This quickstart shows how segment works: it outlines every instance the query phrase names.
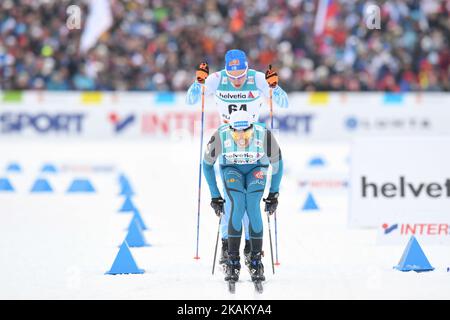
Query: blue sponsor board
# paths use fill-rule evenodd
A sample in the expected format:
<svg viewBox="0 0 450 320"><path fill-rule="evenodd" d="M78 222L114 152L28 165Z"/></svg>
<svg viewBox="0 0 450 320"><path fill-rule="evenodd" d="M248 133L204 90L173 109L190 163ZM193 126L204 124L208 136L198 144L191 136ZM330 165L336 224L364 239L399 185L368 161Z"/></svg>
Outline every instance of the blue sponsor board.
<svg viewBox="0 0 450 320"><path fill-rule="evenodd" d="M394 93L388 92L384 94L383 99L383 104L393 106L391 105L398 106L399 106L403 104L404 95L401 93Z"/></svg>
<svg viewBox="0 0 450 320"><path fill-rule="evenodd" d="M155 94L155 104L175 104L176 100L176 95L172 92L160 92Z"/></svg>
<svg viewBox="0 0 450 320"><path fill-rule="evenodd" d="M284 133L299 133L307 135L311 134L312 128L312 123L314 119L313 114L288 114L286 115L274 115L273 120L274 124L274 128ZM266 127L270 129L271 120L269 115L261 115L259 121L259 122L266 123Z"/></svg>
<svg viewBox="0 0 450 320"><path fill-rule="evenodd" d="M309 160L308 165L310 167L321 167L325 166L325 162L323 158L318 156L319 157L314 157Z"/></svg>
<svg viewBox="0 0 450 320"><path fill-rule="evenodd" d="M0 134L14 134L21 133L26 130L30 130L33 132L40 134L56 133L79 134L83 131L83 123L86 116L84 113L36 113L36 114L24 112L5 112L0 114Z"/></svg>

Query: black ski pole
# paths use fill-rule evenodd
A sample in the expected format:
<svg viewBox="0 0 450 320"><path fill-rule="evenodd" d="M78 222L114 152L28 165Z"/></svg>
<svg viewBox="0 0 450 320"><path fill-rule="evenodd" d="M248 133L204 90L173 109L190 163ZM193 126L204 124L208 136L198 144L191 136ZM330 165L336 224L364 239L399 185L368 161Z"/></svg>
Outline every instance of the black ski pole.
<svg viewBox="0 0 450 320"><path fill-rule="evenodd" d="M200 220L201 198L201 191L202 171L202 167L203 145L203 140L204 122L205 114L204 110L205 100L205 87L206 86L202 85L202 93L201 100L202 104L201 117L201 137L200 141L199 172L199 179L198 184L199 182L198 191L198 200L197 225L197 229L196 250L196 254L194 258L196 260L200 259L199 254L198 256L199 248L199 234Z"/></svg>
<svg viewBox="0 0 450 320"><path fill-rule="evenodd" d="M217 233L215 248L214 255L213 265L212 269L212 273L214 276L215 265L217 252L218 244L220 229L222 215L220 215L218 228Z"/></svg>
<svg viewBox="0 0 450 320"><path fill-rule="evenodd" d="M269 232L270 248L271 254L271 258L273 274L275 274L274 262L273 258L273 254L272 239L271 233L270 220L270 216L269 212L267 212L268 228Z"/></svg>

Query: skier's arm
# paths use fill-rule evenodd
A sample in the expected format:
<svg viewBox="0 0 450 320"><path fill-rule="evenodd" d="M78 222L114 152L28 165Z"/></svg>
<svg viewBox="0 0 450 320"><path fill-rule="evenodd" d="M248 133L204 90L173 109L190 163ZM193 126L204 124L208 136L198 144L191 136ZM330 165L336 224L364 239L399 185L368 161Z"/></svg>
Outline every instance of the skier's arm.
<svg viewBox="0 0 450 320"><path fill-rule="evenodd" d="M270 130L267 130L267 132L264 146L265 152L268 158L270 163L272 166L272 170L271 183L269 193L279 193L279 188L283 174L283 162L280 148L274 136Z"/></svg>
<svg viewBox="0 0 450 320"><path fill-rule="evenodd" d="M272 177L271 184L269 192L272 193L279 192L279 188L281 181L283 173L283 161L280 157L280 159L277 163L272 163Z"/></svg>
<svg viewBox="0 0 450 320"><path fill-rule="evenodd" d="M199 102L201 97L201 85L203 85L196 80L189 88L187 92L186 99L186 104L193 105ZM215 72L207 77L205 81L205 95L210 95L214 94L217 89L219 85L220 77L220 72Z"/></svg>
<svg viewBox="0 0 450 320"><path fill-rule="evenodd" d="M281 108L288 108L289 104L287 93L278 85L276 85L276 86L273 90L273 98L276 104ZM265 74L261 72L256 72L255 78L255 82L258 89L268 100L270 96L270 88L268 82L266 81Z"/></svg>
<svg viewBox="0 0 450 320"><path fill-rule="evenodd" d="M209 187L211 195L211 198L217 198L222 197L217 186L216 176L214 170L214 164L218 157L221 153L221 146L220 139L218 131L216 131L208 143L206 149L204 156L203 165L203 171L204 175Z"/></svg>

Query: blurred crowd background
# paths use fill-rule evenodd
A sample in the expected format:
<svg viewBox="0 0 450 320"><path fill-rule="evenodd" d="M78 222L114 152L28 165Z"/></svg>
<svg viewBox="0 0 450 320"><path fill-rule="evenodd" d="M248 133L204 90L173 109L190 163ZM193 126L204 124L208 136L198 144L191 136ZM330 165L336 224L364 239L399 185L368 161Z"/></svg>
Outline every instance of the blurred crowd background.
<svg viewBox="0 0 450 320"><path fill-rule="evenodd" d="M346 0L334 1L321 34L314 33L319 0L153 0L110 0L113 24L85 54L78 51L84 24L80 30L69 30L66 25L68 6L74 4L81 6L83 23L89 11L88 2L71 0L0 0L0 73L2 89L88 90L185 91L194 79L196 64L206 60L210 65L210 71L223 69L225 51L236 47L247 52L250 67L264 72L270 63L278 70L282 87L288 91L450 91L450 0L408 0L372 1ZM381 30L368 30L364 17L364 8L369 3L375 3L381 7Z"/></svg>

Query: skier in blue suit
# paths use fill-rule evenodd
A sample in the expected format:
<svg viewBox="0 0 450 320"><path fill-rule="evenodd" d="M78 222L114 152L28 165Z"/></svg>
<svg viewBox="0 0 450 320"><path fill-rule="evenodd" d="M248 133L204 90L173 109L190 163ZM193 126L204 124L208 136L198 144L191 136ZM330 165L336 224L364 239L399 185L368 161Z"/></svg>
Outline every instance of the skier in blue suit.
<svg viewBox="0 0 450 320"><path fill-rule="evenodd" d="M215 103L221 117L222 123L228 123L232 113L239 110L244 110L250 113L252 117L252 121L257 122L265 99L269 99L271 89L273 94L273 98L275 105L281 108L288 108L288 97L286 93L278 84L278 75L271 67L264 73L249 68L247 58L245 52L236 49L228 50L225 56L225 68L222 70L209 75L209 67L207 63L202 63L197 67L196 76L196 80L190 87L187 93L186 100L187 104L193 105L199 102L201 97L201 85L205 85L205 95L209 96L214 95ZM222 221L221 227L222 239L222 251L219 263L222 264L227 261L228 251L228 217L230 210L230 202L227 198L228 196L225 192L225 217ZM244 252L247 256L250 250L248 218L244 213L245 235L246 241L245 243Z"/></svg>
<svg viewBox="0 0 450 320"><path fill-rule="evenodd" d="M251 114L245 111L237 111L232 113L228 123L221 126L213 135L208 143L203 162L203 171L211 193L211 205L217 215L221 216L224 211L224 200L219 191L214 170L214 164L219 157L219 168L225 191L230 202L230 213L228 219L228 259L226 263L226 280L238 281L241 267L239 252L242 230L242 218L247 211L249 223L250 253L246 262L253 280L265 280L264 269L261 259L263 236L263 225L260 208L260 202L264 193L269 165L272 166L271 184L268 197L264 199L266 212L272 214L277 210L279 189L283 171L283 162L279 145L270 130L266 129L264 124L254 122Z"/></svg>

